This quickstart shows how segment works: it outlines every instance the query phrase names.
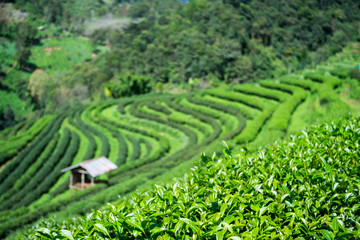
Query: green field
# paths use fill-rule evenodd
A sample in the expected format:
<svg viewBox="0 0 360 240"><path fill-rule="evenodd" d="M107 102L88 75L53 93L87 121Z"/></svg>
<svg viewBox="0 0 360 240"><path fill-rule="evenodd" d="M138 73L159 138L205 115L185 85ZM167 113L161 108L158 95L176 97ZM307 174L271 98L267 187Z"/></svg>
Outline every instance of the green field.
<svg viewBox="0 0 360 240"><path fill-rule="evenodd" d="M6 41L1 40L0 49L0 72L5 74L0 78L2 88L0 91L1 104L0 102L0 112L3 116L8 112L8 118L15 122L20 122L37 109L32 98L34 95L29 94L29 83L32 76L40 69L44 70L43 74L48 77L45 84L58 84L61 77L74 66L89 60L93 59L93 47L89 39L81 37L56 38L41 40L39 44L32 47L29 62L34 69L25 71L16 67L16 50L14 42ZM106 51L105 47L99 52ZM39 80L35 76L34 80ZM40 88L35 86L35 90Z"/></svg>
<svg viewBox="0 0 360 240"><path fill-rule="evenodd" d="M37 122L21 126L15 131L7 131L0 133L1 139L16 139L23 144L12 144L7 140L8 146L1 150L0 193L0 237L12 239L17 237L30 226L37 227L45 219L53 218L55 223L88 213L93 209L101 208L105 203L118 201L120 196L126 196L138 189L145 189L153 183L169 182L175 177L182 177L198 159L201 152L220 156L223 140L236 147L243 146L249 151L283 138L312 124L335 120L357 111L356 104L351 105L346 97L340 94L352 80L347 76L360 60L360 56L353 51L356 45L354 43L338 55L314 69L308 69L291 76L287 76L274 80L264 80L252 85L239 85L224 89L217 88L186 94L153 94L107 101L84 107L80 107L61 112L54 116L46 116ZM109 185L99 184L83 191L68 190L68 176L60 173L61 169L84 160L101 156L105 156L118 165L117 169L106 176ZM74 53L74 58L64 60L63 55L53 50L50 54L58 54L59 64L49 70L51 72L89 56L84 42L84 48ZM38 48L33 55L35 61L46 69L48 64L43 48ZM198 230L191 220L183 220L179 229L187 229L183 236ZM143 234L136 221L130 220L132 234ZM255 214L266 213L254 198L254 208ZM107 233L103 226L95 224L99 237ZM267 224L257 230L257 235L264 231L266 227L272 227ZM343 75L335 73L341 63ZM310 228L308 223L315 219L306 219L306 227ZM56 46L56 41L53 45L49 39L48 46ZM225 230L223 237L230 237ZM286 194L287 190L283 188L281 194ZM319 232L324 236L328 232ZM67 49L64 44L61 49Z"/></svg>
<svg viewBox="0 0 360 240"><path fill-rule="evenodd" d="M31 53L30 62L34 64L39 68L41 68L48 72L51 75L58 71L63 71L70 68L74 65L79 63L83 61L92 59L92 48L91 44L89 40L85 38L53 38L55 39L42 40L40 46L35 46L31 49Z"/></svg>

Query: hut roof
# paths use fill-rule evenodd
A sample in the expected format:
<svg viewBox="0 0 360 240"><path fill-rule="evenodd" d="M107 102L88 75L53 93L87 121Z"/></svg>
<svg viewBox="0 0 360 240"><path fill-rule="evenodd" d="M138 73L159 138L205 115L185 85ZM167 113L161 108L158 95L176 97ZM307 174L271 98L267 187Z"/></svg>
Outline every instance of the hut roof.
<svg viewBox="0 0 360 240"><path fill-rule="evenodd" d="M95 159L87 160L76 165L75 165L62 169L61 172L64 172L78 168L82 168L86 170L92 177L95 177L105 173L113 170L117 168L117 166L112 162L108 159L103 156Z"/></svg>

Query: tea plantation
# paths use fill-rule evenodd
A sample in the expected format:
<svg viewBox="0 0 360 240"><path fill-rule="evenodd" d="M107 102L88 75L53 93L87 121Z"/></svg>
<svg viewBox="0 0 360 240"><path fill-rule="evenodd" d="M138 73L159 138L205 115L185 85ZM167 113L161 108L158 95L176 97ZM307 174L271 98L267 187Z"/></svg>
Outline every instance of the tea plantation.
<svg viewBox="0 0 360 240"><path fill-rule="evenodd" d="M263 80L256 84L239 85L224 89L217 88L194 93L173 95L165 94L155 94L106 101L96 105L84 106L44 117L36 122L25 123L0 133L0 237L16 238L14 231L31 224L37 228L44 218L57 219L46 223L49 227L29 234L31 239L36 235L45 239L77 238L148 239L253 239L301 239L303 235L321 239L343 239L356 238L359 233L359 151L359 119L352 119L336 124L324 125L291 138L287 142L275 144L253 155L246 151L237 156L227 149L225 156L217 160L205 156L186 179L171 185L157 186L155 190L147 191L143 194L132 194L132 200L122 202L102 211L96 211L84 219L62 225L61 221L85 214L138 189L145 189L154 182L168 182L175 177L182 177L202 152L221 154L221 140L250 149L276 141L318 120L331 120L348 115L352 108L338 92L350 78L350 72L360 60L355 50L359 45L354 44L315 69L308 70L274 80ZM69 175L60 173L60 169L98 156L105 156L118 165L117 169L105 177L109 184L100 184L82 191L68 191Z"/></svg>
<svg viewBox="0 0 360 240"><path fill-rule="evenodd" d="M157 185L150 191L132 194L130 200L108 205L105 209L94 211L85 218L64 224L51 224L46 228L40 228L30 236L45 239L210 239L358 239L360 235L360 181L359 171L360 117L318 126L291 137L286 141L269 146L253 155L248 155L245 150L236 155L228 148L224 150L225 156L219 159L202 155L201 160L184 180L169 185Z"/></svg>

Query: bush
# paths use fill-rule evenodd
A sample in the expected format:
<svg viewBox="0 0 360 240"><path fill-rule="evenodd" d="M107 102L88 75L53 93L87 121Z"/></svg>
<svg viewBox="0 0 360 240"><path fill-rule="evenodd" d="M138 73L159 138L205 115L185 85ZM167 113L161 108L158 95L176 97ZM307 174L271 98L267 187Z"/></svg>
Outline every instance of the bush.
<svg viewBox="0 0 360 240"><path fill-rule="evenodd" d="M360 81L360 69L355 69L351 70L349 74L350 78L356 79L356 80Z"/></svg>
<svg viewBox="0 0 360 240"><path fill-rule="evenodd" d="M335 88L342 83L342 81L336 77L332 76L326 76L322 74L313 72L310 72L305 74L305 78L311 79L311 80L316 82L323 83L332 87L333 88Z"/></svg>
<svg viewBox="0 0 360 240"><path fill-rule="evenodd" d="M108 89L110 93L113 98L117 98L135 95L143 94L148 93L151 91L152 87L152 80L148 77L132 75L127 75L129 76L117 76L117 79L111 81L105 84L104 83L104 87Z"/></svg>
<svg viewBox="0 0 360 240"><path fill-rule="evenodd" d="M290 96L282 103L276 108L271 118L268 126L269 130L279 130L285 132L287 131L291 118L292 115L296 108L305 100L306 96L306 92L302 90L298 90L291 96Z"/></svg>
<svg viewBox="0 0 360 240"><path fill-rule="evenodd" d="M287 84L275 82L271 80L263 80L259 82L261 86L267 88L277 90L288 93L288 94L292 94L300 88L298 87L292 86Z"/></svg>
<svg viewBox="0 0 360 240"><path fill-rule="evenodd" d="M45 162L42 166L29 180L26 185L9 198L6 202L1 204L0 209L8 209L10 208L15 209L19 207L27 205L34 201L41 196L41 194L48 191L52 185L58 179L61 174L60 170L66 167L72 163L72 158L74 154L78 151L79 142L79 138L74 132L70 133L69 129L65 129L64 134L61 140L56 147L55 151L53 151L51 156ZM70 145L71 138L73 140Z"/></svg>
<svg viewBox="0 0 360 240"><path fill-rule="evenodd" d="M88 131L87 127L83 122L80 117L80 114L82 110L82 108L79 108L75 110L70 115L68 119L70 124L76 127L77 128L85 135L89 142L88 149L86 152L85 157L84 155L83 160L88 160L93 158L95 154L96 148L97 148L95 139L92 134Z"/></svg>
<svg viewBox="0 0 360 240"><path fill-rule="evenodd" d="M274 110L272 109L266 109L255 117L253 120L247 122L246 127L239 135L235 137L235 140L237 144L246 144L254 140L258 134L261 130L266 121L270 118Z"/></svg>
<svg viewBox="0 0 360 240"><path fill-rule="evenodd" d="M330 70L331 75L333 75L342 79L344 79L349 76L349 71L350 73L349 69L345 68L336 67L336 68Z"/></svg>
<svg viewBox="0 0 360 240"><path fill-rule="evenodd" d="M44 128L42 130L40 134L36 137L32 143L28 146L18 155L16 159L6 166L0 173L0 192L5 193L29 167L41 153L46 146L54 136L60 127L61 124L65 117L64 113L60 115Z"/></svg>
<svg viewBox="0 0 360 240"><path fill-rule="evenodd" d="M293 76L285 76L280 79L280 82L291 85L303 88L304 89L312 92L316 92L321 85L318 83L307 80L301 79L299 77Z"/></svg>
<svg viewBox="0 0 360 240"><path fill-rule="evenodd" d="M138 140L134 137L132 137L128 135L127 137L131 143L132 147L132 155L131 155L129 160L130 162L136 160L138 160L140 156L140 144Z"/></svg>
<svg viewBox="0 0 360 240"><path fill-rule="evenodd" d="M278 101L283 101L288 97L285 93L268 89L255 86L256 85L243 84L241 85L237 85L232 88L234 90L245 94L252 95L268 99Z"/></svg>
<svg viewBox="0 0 360 240"><path fill-rule="evenodd" d="M209 90L205 92L213 96L228 100L235 101L248 106L252 108L257 109L261 111L265 109L270 108L272 104L269 103L264 101L259 101L259 98L254 96L250 96L243 94L222 89L216 89L212 90Z"/></svg>

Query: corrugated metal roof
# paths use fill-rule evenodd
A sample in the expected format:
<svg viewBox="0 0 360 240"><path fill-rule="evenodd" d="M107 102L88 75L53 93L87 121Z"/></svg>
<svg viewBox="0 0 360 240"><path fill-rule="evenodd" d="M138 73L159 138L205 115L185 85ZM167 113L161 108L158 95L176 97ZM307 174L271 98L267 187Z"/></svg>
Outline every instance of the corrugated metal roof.
<svg viewBox="0 0 360 240"><path fill-rule="evenodd" d="M95 177L105 173L113 170L117 168L117 166L112 162L108 159L103 156L95 159L87 160L76 165L75 165L62 169L61 172L65 172L80 167L84 169L93 177Z"/></svg>

